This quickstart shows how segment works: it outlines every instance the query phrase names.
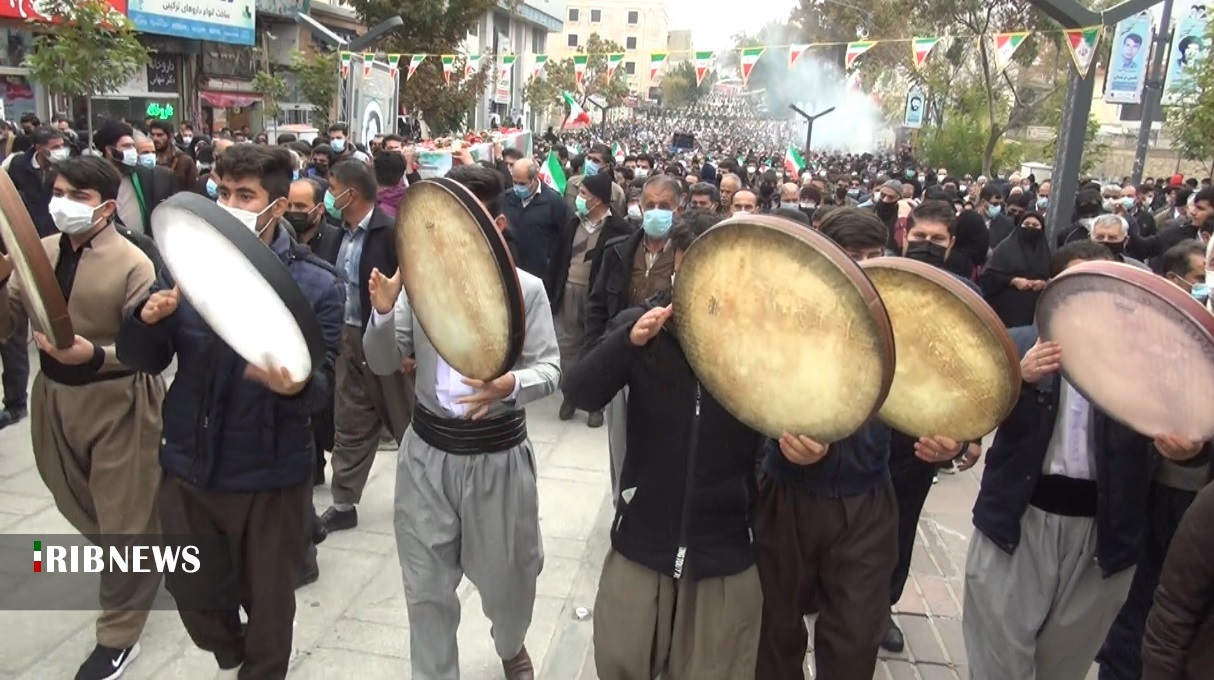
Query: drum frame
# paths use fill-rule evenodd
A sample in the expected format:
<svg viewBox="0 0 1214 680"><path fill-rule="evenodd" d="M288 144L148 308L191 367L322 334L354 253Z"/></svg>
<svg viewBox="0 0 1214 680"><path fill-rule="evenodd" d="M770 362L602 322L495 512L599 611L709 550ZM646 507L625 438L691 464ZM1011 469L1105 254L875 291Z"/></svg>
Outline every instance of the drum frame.
<svg viewBox="0 0 1214 680"><path fill-rule="evenodd" d="M68 309L66 297L60 287L52 265L32 220L17 189L6 171L0 171L0 209L3 213L14 242L4 243L16 273L18 261L10 255L13 250L20 250L25 264L29 267L28 271L18 272L22 277L22 293L28 296L37 296L47 316L49 327L40 329L57 349L67 349L75 343L75 333ZM26 314L32 318L36 315Z"/></svg>
<svg viewBox="0 0 1214 680"><path fill-rule="evenodd" d="M526 306L515 263L505 240L481 201L468 189L459 182L443 177L422 180L411 185L411 191L422 185L432 185L446 192L460 203L480 229L490 250L498 265L509 308L509 327L508 350L502 362L494 372L492 380L512 371L522 355L525 338ZM404 201L398 210L395 234L398 262L402 268L407 260L407 251L404 232L401 223L405 217L409 195L407 191ZM414 316L433 345L433 338L426 327L426 321L415 312ZM436 352L446 361L439 347L435 345Z"/></svg>

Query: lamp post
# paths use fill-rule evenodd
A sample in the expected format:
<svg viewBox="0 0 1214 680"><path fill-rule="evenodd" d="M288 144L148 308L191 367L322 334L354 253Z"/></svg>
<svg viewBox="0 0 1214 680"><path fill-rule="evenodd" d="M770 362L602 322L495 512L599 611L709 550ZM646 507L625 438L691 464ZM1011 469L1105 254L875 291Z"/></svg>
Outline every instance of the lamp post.
<svg viewBox="0 0 1214 680"><path fill-rule="evenodd" d="M790 104L789 108L798 114L806 120L807 126L805 149L805 157L808 158L810 154L814 121L819 118L828 114L834 111L836 107L830 107L816 114L810 114L804 111L795 105Z"/></svg>

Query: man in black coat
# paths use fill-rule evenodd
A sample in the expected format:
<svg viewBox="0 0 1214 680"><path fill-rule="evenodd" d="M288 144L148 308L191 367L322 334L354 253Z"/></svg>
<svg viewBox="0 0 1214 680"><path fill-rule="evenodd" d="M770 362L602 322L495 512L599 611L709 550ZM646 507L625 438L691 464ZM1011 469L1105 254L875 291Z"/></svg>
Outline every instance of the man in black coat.
<svg viewBox="0 0 1214 680"><path fill-rule="evenodd" d="M515 161L509 173L513 182L511 189L505 192L503 200L503 213L507 218L509 225L508 233L513 235L517 244L519 259L515 262L519 268L532 274L549 284L552 278L552 270L560 264L554 257L561 235L570 219L565 202L557 191L541 182L538 176L539 166L532 158L523 158ZM547 291L550 300L554 300L555 290L548 286Z"/></svg>
<svg viewBox="0 0 1214 680"><path fill-rule="evenodd" d="M43 237L59 233L48 211L52 188L45 182L51 163L68 158L71 153L63 133L53 128L45 127L33 130L29 135L32 145L29 150L14 157L8 169L9 176L18 191L39 235Z"/></svg>
<svg viewBox="0 0 1214 680"><path fill-rule="evenodd" d="M170 196L180 190L172 173L168 168L158 166L150 168L139 165L131 125L109 120L95 131L93 139L94 145L119 171L123 178L119 193L117 214L119 222L132 232L152 235L150 217L155 208Z"/></svg>

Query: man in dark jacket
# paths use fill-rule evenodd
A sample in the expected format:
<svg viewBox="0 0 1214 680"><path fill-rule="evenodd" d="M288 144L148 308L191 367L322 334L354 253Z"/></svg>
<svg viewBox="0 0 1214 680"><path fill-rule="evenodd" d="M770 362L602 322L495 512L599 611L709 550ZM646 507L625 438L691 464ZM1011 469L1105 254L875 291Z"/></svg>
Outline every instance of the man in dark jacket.
<svg viewBox="0 0 1214 680"><path fill-rule="evenodd" d="M45 237L58 233L48 209L51 196L51 189L46 180L51 163L70 157L70 149L62 132L53 128L37 128L30 133L32 148L28 151L14 157L8 171L10 178L17 189L39 235Z"/></svg>
<svg viewBox="0 0 1214 680"><path fill-rule="evenodd" d="M963 627L967 655L973 676L991 680L1028 678L1084 678L1129 589L1140 549L1151 474L1150 439L1116 422L1086 400L1066 380L1057 376L1063 352L1083 350L1040 341L1036 327L1019 327L1010 330L1023 357L1020 367L1024 382L1015 408L999 427L990 450L973 513L975 529L967 558ZM1112 259L1106 247L1086 240L1064 246L1052 257L1051 273L1055 276L1078 262ZM1181 461L1195 456L1202 444L1162 435L1153 444L1164 457Z"/></svg>
<svg viewBox="0 0 1214 680"><path fill-rule="evenodd" d="M139 371L158 375L178 356L178 371L165 399L160 463L164 473L159 500L164 532L179 535L227 535L232 571L221 576L232 582L249 620L242 628L238 607L217 611L180 611L181 620L197 645L214 655L221 669L241 668L242 677L285 678L291 654L295 607L294 590L308 540L308 505L314 461L310 416L331 397L345 295L335 270L292 241L282 223L293 169L290 154L280 147L240 145L227 152L217 165L220 206L251 228L282 262L306 298L323 331L325 358L308 376L291 376L281 366L254 366L245 361L210 328L195 308L180 296L168 272L162 272L151 296L136 306L124 323L116 345L120 361ZM165 576L170 593L175 589L175 578Z"/></svg>
<svg viewBox="0 0 1214 680"><path fill-rule="evenodd" d="M152 236L150 217L156 207L179 189L169 168L158 166L148 168L139 165L131 125L109 120L96 130L93 137L94 145L119 171L123 177L118 200L118 221L129 230Z"/></svg>
<svg viewBox="0 0 1214 680"><path fill-rule="evenodd" d="M1185 240L1198 239L1205 241L1214 230L1214 188L1207 187L1196 193L1192 200L1192 204L1183 220L1161 227L1156 235L1149 237L1136 237L1132 232L1127 247L1127 252L1139 259L1144 260L1150 258L1149 263L1156 272L1162 272L1161 257L1166 251Z"/></svg>
<svg viewBox="0 0 1214 680"><path fill-rule="evenodd" d="M539 167L533 159L524 158L515 162L509 173L514 184L505 193L503 199L503 211L509 222L509 233L513 235L517 245L519 258L515 266L541 279L548 285L552 283L553 271L561 265L555 254L560 247L561 236L571 216L561 195L538 178ZM556 290L548 286L547 291L554 310L559 308L555 301Z"/></svg>
<svg viewBox="0 0 1214 680"><path fill-rule="evenodd" d="M576 215L563 226L550 267L550 280L545 282L555 313L556 330L562 353L562 371L567 370L579 358L586 311L586 304L590 287L590 272L594 261L603 244L630 232L628 224L611 210L611 178L605 172L585 178L576 203ZM575 407L566 400L561 406L559 414L561 420L569 420L575 415ZM587 424L594 429L603 425L603 414L601 410L590 412Z"/></svg>
<svg viewBox="0 0 1214 680"><path fill-rule="evenodd" d="M603 678L650 677L656 668L672 679L754 677L762 594L756 568L749 509L754 481L754 457L762 436L730 415L696 380L671 322L670 291L662 291L640 308L625 310L612 323L614 329L565 376L565 398L584 410L600 409L627 385L630 389L627 435L631 454L624 463L612 532L612 548L602 569L594 611L595 664ZM677 263L697 236L720 219L706 213L703 220L683 218L671 237Z"/></svg>

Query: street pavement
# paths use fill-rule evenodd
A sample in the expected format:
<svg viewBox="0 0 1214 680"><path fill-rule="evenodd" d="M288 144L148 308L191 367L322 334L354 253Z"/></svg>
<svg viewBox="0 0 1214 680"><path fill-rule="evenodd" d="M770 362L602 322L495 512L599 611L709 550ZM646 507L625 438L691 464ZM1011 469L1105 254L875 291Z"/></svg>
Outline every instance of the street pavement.
<svg viewBox="0 0 1214 680"><path fill-rule="evenodd" d="M584 614L593 606L599 571L608 547L608 529L612 514L605 428L592 430L585 426L585 413L565 424L558 420L556 397L529 407L529 429L538 458L540 519L546 557L527 645L541 680L595 680L591 622ZM357 529L333 534L319 547L320 581L298 591L293 654L289 677L295 680L396 680L409 677L409 628L391 521L396 454L380 451L365 492ZM920 524L910 583L895 612L908 640L904 654L882 653L875 680L966 680L967 672L960 622L965 554L979 470L940 477L929 498ZM71 678L94 644L94 611L54 611L50 612L0 612L0 678L51 680ZM43 534L74 533L59 514L34 467L27 420L0 432L0 534ZM123 677L131 679L209 680L217 675L213 657L195 649L173 611L152 612L142 639L142 653ZM463 604L463 624L459 631L462 677L468 680L497 679L503 676L475 588L465 580L459 590ZM327 486L316 489L316 505L322 510L331 502ZM812 653L807 662L807 678L812 678Z"/></svg>

